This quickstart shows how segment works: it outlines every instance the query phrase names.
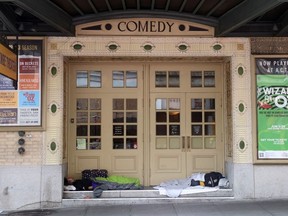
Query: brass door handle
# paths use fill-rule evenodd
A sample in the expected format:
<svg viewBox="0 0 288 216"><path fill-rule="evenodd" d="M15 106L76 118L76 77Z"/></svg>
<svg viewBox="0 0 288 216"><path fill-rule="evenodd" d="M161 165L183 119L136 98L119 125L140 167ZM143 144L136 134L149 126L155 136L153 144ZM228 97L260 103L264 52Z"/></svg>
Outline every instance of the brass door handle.
<svg viewBox="0 0 288 216"><path fill-rule="evenodd" d="M183 151L187 150L184 148L186 147L185 140L185 136L182 136L182 151Z"/></svg>
<svg viewBox="0 0 288 216"><path fill-rule="evenodd" d="M192 137L188 136L187 137L187 145L188 151L192 150L190 148L190 141L191 139L190 138Z"/></svg>

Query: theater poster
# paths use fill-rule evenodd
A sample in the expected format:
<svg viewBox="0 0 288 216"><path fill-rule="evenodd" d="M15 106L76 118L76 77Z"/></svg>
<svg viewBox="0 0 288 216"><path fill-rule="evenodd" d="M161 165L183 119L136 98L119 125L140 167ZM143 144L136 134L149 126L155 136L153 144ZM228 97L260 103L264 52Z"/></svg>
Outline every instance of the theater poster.
<svg viewBox="0 0 288 216"><path fill-rule="evenodd" d="M256 70L257 100L257 112L258 144L258 159L288 159L288 58L256 58Z"/></svg>
<svg viewBox="0 0 288 216"><path fill-rule="evenodd" d="M0 73L0 126L41 126L41 83L42 41L40 40L19 40L18 43L17 75L17 80L10 79L12 78ZM16 43L15 41L11 41L11 44Z"/></svg>

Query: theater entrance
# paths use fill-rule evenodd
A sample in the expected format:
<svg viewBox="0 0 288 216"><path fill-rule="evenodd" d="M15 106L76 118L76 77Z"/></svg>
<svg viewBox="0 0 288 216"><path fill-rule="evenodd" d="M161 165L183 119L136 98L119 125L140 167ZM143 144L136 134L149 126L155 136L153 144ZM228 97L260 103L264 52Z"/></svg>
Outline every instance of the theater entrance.
<svg viewBox="0 0 288 216"><path fill-rule="evenodd" d="M224 146L222 138L223 119L222 114L222 85L223 65L219 63L183 62L134 62L128 61L112 62L74 62L69 64L69 114L68 175L77 178L81 177L81 172L86 169L107 169L109 174L127 176L139 178L144 185L155 185L167 180L189 177L193 172L224 171Z"/></svg>

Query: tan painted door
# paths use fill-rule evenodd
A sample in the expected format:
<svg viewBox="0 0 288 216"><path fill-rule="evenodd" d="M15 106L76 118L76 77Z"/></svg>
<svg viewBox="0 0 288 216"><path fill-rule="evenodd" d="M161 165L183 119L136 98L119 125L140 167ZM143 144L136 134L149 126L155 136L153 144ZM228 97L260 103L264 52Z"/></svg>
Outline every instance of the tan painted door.
<svg viewBox="0 0 288 216"><path fill-rule="evenodd" d="M153 185L172 179L186 178L195 172L203 172L216 171L223 172L224 163L223 155L224 157L223 143L221 139L222 135L222 118L221 91L222 87L221 80L221 64L177 64L169 63L164 65L158 64L151 65L150 70L150 82L151 86L150 97L150 156L151 160L150 169L150 184Z"/></svg>
<svg viewBox="0 0 288 216"><path fill-rule="evenodd" d="M68 167L68 175L77 178L81 178L81 172L86 169L107 169L110 175L121 175L125 176L136 177L143 181L143 87L142 78L143 66L140 64L113 62L113 64L109 63L90 64L84 63L74 64L70 64L69 120Z"/></svg>
<svg viewBox="0 0 288 216"><path fill-rule="evenodd" d="M222 126L221 93L199 93L195 94L191 93L186 93L186 116L185 120L186 124L185 143L185 147L184 151L186 155L186 176L190 176L193 172L205 172L216 171L223 172L224 160L224 146L222 140Z"/></svg>

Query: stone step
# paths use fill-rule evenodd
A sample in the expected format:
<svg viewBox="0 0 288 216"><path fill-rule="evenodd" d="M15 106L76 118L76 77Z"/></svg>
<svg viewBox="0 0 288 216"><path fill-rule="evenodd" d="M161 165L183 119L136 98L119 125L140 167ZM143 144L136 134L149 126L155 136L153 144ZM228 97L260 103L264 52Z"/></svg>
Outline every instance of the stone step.
<svg viewBox="0 0 288 216"><path fill-rule="evenodd" d="M125 205L146 204L157 204L178 203L202 203L204 202L209 204L209 202L214 201L227 201L232 200L235 198L233 197L205 197L207 198L201 197L179 197L175 198L165 197L160 197L158 198L107 198L85 199L62 199L61 207L80 207L95 206L112 205Z"/></svg>
<svg viewBox="0 0 288 216"><path fill-rule="evenodd" d="M212 201L224 201L233 200L234 197L232 189L220 189L216 191L212 192L199 193L182 195L176 198L172 198L165 195L159 195L159 191L154 189L149 189L147 190L123 190L103 191L103 192L100 198L93 198L93 191L65 191L63 194L62 204L61 202L62 207L83 207L90 206L113 205L123 205L146 204L185 203L196 203L203 202L208 203Z"/></svg>
<svg viewBox="0 0 288 216"><path fill-rule="evenodd" d="M168 196L164 195L160 195L158 190L156 189L150 188L152 189L136 190L109 190L103 191L101 197L99 198L94 198L97 199L105 199L134 198L141 198L145 199L152 198L158 199L165 198L169 198ZM233 190L231 189L220 189L216 191L199 193L187 194L179 196L178 198L196 198L200 199L211 198L233 198ZM63 194L63 199L94 199L93 192L94 191L64 191Z"/></svg>

